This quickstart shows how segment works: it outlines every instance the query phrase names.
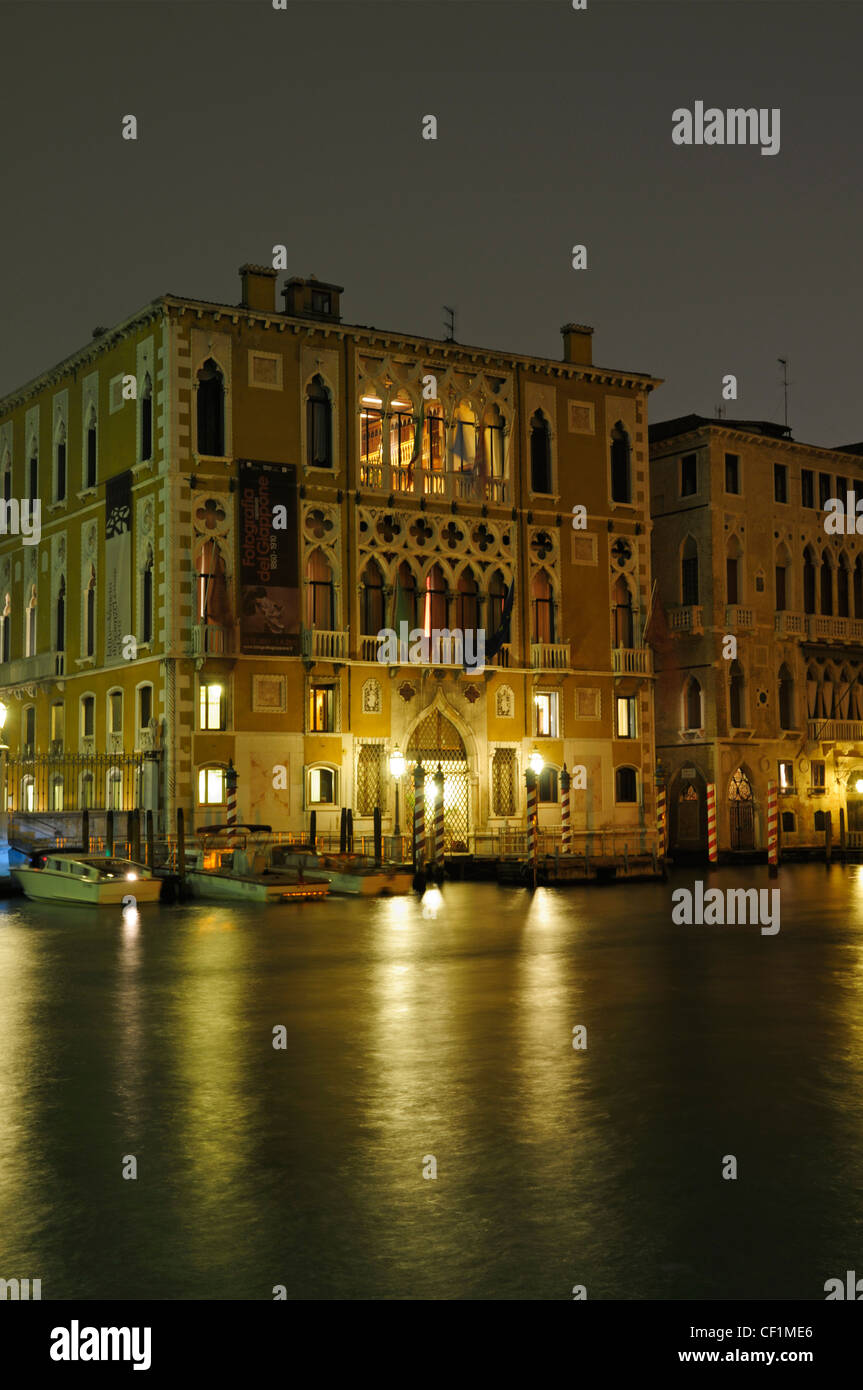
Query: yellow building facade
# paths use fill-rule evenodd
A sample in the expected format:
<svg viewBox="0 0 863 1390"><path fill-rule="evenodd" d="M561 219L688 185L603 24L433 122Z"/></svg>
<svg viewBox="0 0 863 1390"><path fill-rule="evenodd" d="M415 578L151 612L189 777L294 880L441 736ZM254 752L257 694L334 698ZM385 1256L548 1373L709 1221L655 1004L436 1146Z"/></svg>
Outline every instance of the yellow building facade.
<svg viewBox="0 0 863 1390"><path fill-rule="evenodd" d="M576 838L621 833L633 849L655 844L654 726L651 657L642 640L651 591L646 401L655 377L593 365L591 329L565 325L563 361L544 359L342 324L339 285L289 279L279 307L276 271L245 265L237 306L164 296L0 403L0 456L8 528L0 537L0 696L8 708L6 800L10 814L56 827L82 809L152 809L165 832L181 806L194 826L224 821L234 773L238 818L300 833L315 810L318 834L337 833L342 807L351 808L355 835L370 834L377 806L387 834L409 823L415 763L444 774L446 845L453 854L497 843L525 825L525 774L532 754L541 756L539 822L550 844L560 832L562 767L575 771L570 810ZM485 663L466 664L458 645L434 647L433 634L457 631L497 648ZM38 541L21 533L31 497L42 505ZM430 639L389 649L378 634L389 631ZM407 763L398 788L390 766L396 749Z"/></svg>

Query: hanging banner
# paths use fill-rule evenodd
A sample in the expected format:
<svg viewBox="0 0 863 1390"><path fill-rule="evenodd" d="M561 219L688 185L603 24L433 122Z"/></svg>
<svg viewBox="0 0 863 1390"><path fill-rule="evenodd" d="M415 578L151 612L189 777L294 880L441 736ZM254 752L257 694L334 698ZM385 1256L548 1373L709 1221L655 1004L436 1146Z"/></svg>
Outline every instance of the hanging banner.
<svg viewBox="0 0 863 1390"><path fill-rule="evenodd" d="M116 665L124 660L124 638L133 636L132 619L133 557L132 536L132 472L128 470L106 481L105 537L105 665Z"/></svg>
<svg viewBox="0 0 863 1390"><path fill-rule="evenodd" d="M248 460L239 460L239 515L241 644L243 651L296 656L300 651L300 609L296 467Z"/></svg>

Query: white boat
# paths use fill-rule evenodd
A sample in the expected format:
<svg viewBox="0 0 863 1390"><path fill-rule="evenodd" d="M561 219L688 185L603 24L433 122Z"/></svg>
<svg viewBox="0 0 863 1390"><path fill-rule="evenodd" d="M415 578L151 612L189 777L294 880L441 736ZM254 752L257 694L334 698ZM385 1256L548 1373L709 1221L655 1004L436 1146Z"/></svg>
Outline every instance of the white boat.
<svg viewBox="0 0 863 1390"><path fill-rule="evenodd" d="M320 855L309 846L273 846L272 861L274 865L295 866L307 881L328 881L331 893L338 895L361 896L383 896L407 894L412 891L413 871L410 867L387 865L377 866L364 856L344 854Z"/></svg>
<svg viewBox="0 0 863 1390"><path fill-rule="evenodd" d="M329 895L328 879L307 881L297 865L284 866L272 864L269 826L239 826L233 827L217 827L201 832L202 845L187 864L185 882L193 897L221 901L242 901L265 904L285 901L319 899Z"/></svg>
<svg viewBox="0 0 863 1390"><path fill-rule="evenodd" d="M120 905L125 897L133 896L137 903L158 901L162 885L148 867L130 860L66 853L49 853L38 857L37 862L13 867L11 873L29 899L42 902L68 903L92 906Z"/></svg>

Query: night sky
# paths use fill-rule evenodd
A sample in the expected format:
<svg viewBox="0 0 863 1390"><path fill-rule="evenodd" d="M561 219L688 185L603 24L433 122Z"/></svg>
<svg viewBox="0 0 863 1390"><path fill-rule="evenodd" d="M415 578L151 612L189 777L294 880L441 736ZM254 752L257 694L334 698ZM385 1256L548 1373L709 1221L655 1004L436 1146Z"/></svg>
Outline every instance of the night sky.
<svg viewBox="0 0 863 1390"><path fill-rule="evenodd" d="M270 1L0 2L2 162L0 393L12 390L87 342L95 325L109 326L164 292L236 303L241 262L270 262L274 243L288 245L289 272L342 283L344 321L444 337L442 304L456 305L458 342L560 358L559 326L570 319L595 325L595 362L654 373L667 382L650 400L653 421L692 411L714 415L725 372L738 375L739 395L728 416L783 419L780 355L791 359L791 422L796 438L829 446L863 438L859 340L863 219L859 96L863 3L589 1L583 14L566 0L490 3L485 0L295 3L275 12ZM673 109L705 105L781 108L781 151L773 158L752 147L676 147L671 139ZM121 121L128 112L138 117L138 141L121 139ZM574 243L588 245L588 270L570 268ZM420 138L426 113L439 118L437 142Z"/></svg>

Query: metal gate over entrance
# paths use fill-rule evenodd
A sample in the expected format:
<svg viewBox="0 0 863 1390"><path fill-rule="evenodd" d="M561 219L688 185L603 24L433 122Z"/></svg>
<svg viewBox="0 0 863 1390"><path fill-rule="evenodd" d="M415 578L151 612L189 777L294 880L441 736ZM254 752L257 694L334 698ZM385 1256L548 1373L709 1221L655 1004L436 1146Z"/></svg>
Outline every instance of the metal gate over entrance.
<svg viewBox="0 0 863 1390"><path fill-rule="evenodd" d="M430 840L436 786L434 778L439 764L444 777L444 847L449 852L466 851L468 846L469 820L469 780L466 750L457 729L439 710L432 710L420 723L409 740L405 755L407 765L406 786L406 811L408 827L413 823L414 797L414 768L421 762L425 772L426 837Z"/></svg>
<svg viewBox="0 0 863 1390"><path fill-rule="evenodd" d="M728 790L730 816L731 850L748 850L754 848L754 806L751 783L742 768L738 767L730 779Z"/></svg>

